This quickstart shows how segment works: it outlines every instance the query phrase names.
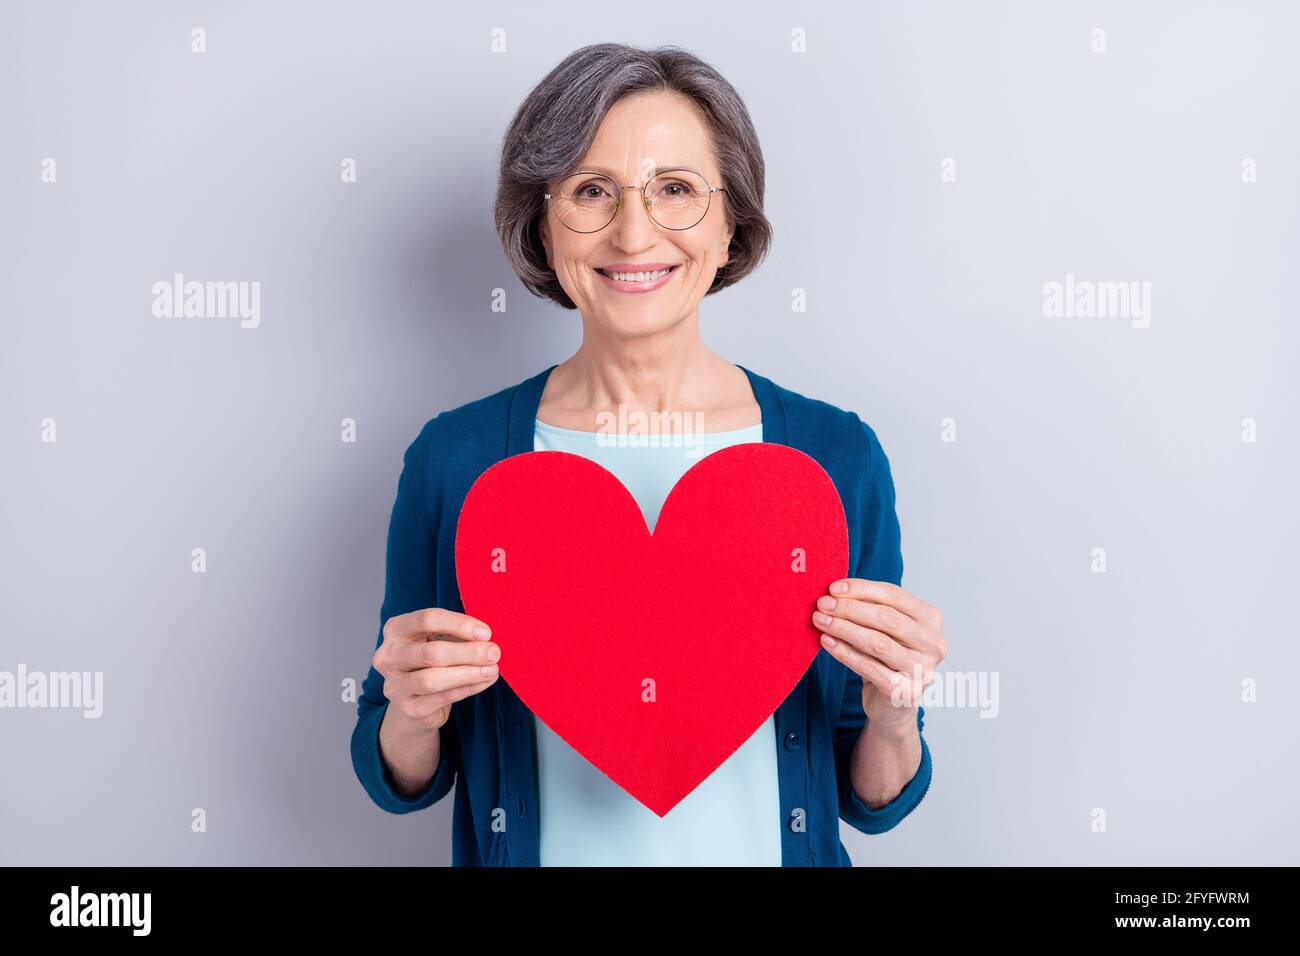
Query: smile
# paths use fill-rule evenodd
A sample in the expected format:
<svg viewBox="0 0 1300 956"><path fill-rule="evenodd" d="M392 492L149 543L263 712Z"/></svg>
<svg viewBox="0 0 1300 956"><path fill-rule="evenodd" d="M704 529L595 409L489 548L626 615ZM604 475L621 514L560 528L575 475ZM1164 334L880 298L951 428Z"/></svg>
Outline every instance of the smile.
<svg viewBox="0 0 1300 956"><path fill-rule="evenodd" d="M595 270L601 277L604 283L617 291L630 292L647 292L662 287L680 268L680 264L652 271L621 272L612 272L599 268Z"/></svg>

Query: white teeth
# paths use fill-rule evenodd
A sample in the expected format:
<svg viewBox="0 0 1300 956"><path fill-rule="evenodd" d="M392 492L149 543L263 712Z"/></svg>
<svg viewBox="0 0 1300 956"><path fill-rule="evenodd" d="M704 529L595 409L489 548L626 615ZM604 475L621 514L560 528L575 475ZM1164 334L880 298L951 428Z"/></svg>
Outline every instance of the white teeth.
<svg viewBox="0 0 1300 956"><path fill-rule="evenodd" d="M663 276L670 272L672 268L668 268L655 272L643 272L627 273L611 272L607 270L602 270L607 275L619 281L634 281L639 282L652 280Z"/></svg>

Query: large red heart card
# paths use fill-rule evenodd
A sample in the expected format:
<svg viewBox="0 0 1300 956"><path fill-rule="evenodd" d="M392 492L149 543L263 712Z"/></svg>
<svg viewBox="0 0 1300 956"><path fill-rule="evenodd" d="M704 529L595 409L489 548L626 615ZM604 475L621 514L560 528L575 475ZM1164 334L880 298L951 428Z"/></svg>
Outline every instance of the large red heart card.
<svg viewBox="0 0 1300 956"><path fill-rule="evenodd" d="M614 475L586 457L544 450L511 456L485 470L469 490L459 518L455 549L458 583L466 612L486 622L501 649L500 674L525 705L554 732L636 799L662 818L737 750L780 705L810 666L821 644L811 617L817 598L847 572L848 535L842 502L829 475L814 459L793 447L751 442L719 449L692 465L672 488L651 535L636 500Z"/></svg>

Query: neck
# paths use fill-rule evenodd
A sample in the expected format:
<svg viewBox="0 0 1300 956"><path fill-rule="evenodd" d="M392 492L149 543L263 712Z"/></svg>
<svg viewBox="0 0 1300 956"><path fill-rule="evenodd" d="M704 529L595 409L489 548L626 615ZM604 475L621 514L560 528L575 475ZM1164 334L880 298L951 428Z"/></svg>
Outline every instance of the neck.
<svg viewBox="0 0 1300 956"><path fill-rule="evenodd" d="M584 320L581 344L576 352L552 371L542 395L538 418L548 423L590 431L597 415L633 411L651 414L678 412L703 416L705 431L721 432L757 423L762 416L745 372L707 347L700 336L697 315L651 336L619 337Z"/></svg>
<svg viewBox="0 0 1300 956"><path fill-rule="evenodd" d="M615 411L620 407L650 413L682 411L709 413L753 404L752 392L742 370L707 347L700 336L697 315L657 334L637 337L619 337L584 320L584 339L575 354L555 368L547 383L541 403L555 415L570 420L603 411Z"/></svg>

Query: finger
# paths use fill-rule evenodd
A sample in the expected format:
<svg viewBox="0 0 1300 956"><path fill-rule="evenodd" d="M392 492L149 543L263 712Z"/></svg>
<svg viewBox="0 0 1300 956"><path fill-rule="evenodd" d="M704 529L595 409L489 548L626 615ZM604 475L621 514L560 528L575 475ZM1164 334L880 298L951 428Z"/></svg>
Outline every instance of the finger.
<svg viewBox="0 0 1300 956"><path fill-rule="evenodd" d="M888 694L893 701L895 688L901 687L899 704L906 704L907 700L906 676L887 666L881 661L857 649L848 643L823 634L822 645L829 653L883 693ZM834 644L828 643L828 637Z"/></svg>
<svg viewBox="0 0 1300 956"><path fill-rule="evenodd" d="M909 670L913 660L910 650L889 634L817 611L813 615L813 624L824 633L840 641L896 670Z"/></svg>
<svg viewBox="0 0 1300 956"><path fill-rule="evenodd" d="M495 679L499 671L497 664L482 665L466 665L446 667L432 667L414 671L399 672L385 680L385 694L391 699L411 696L439 694L466 685L478 683L490 678Z"/></svg>
<svg viewBox="0 0 1300 956"><path fill-rule="evenodd" d="M916 673L905 674L888 667L878 660L857 650L844 642L822 635L823 646L835 657L888 697L892 704L900 707L915 706L921 700L925 688L934 676L922 681ZM828 641L836 641L834 646L829 646Z"/></svg>
<svg viewBox="0 0 1300 956"><path fill-rule="evenodd" d="M398 643L393 646L390 659L396 671L414 671L432 667L444 667L457 665L488 664L499 661L501 654L500 646L490 641L464 641L457 639L435 639L430 641L409 643Z"/></svg>
<svg viewBox="0 0 1300 956"><path fill-rule="evenodd" d="M484 622L465 614L441 608L426 608L391 617L384 625L384 635L394 640L418 641L440 636L459 638L463 640L488 640L491 635L490 629Z"/></svg>
<svg viewBox="0 0 1300 956"><path fill-rule="evenodd" d="M818 608L824 613L891 636L908 647L920 650L929 649L931 640L925 628L919 623L893 606L852 598L821 596L817 602Z"/></svg>
<svg viewBox="0 0 1300 956"><path fill-rule="evenodd" d="M496 677L473 684L466 685L438 694L413 696L405 705L406 712L410 717L423 718L431 716L433 712L455 702L481 692L493 684L497 678Z"/></svg>
<svg viewBox="0 0 1300 956"><path fill-rule="evenodd" d="M938 617L939 613L937 609L898 586L888 582L854 578L844 578L831 583L829 593L835 598L844 597L890 605L918 622L932 624Z"/></svg>
<svg viewBox="0 0 1300 956"><path fill-rule="evenodd" d="M488 679L472 684L463 685L433 696L440 698L444 704L452 703L467 698L483 691L497 681L499 674Z"/></svg>

